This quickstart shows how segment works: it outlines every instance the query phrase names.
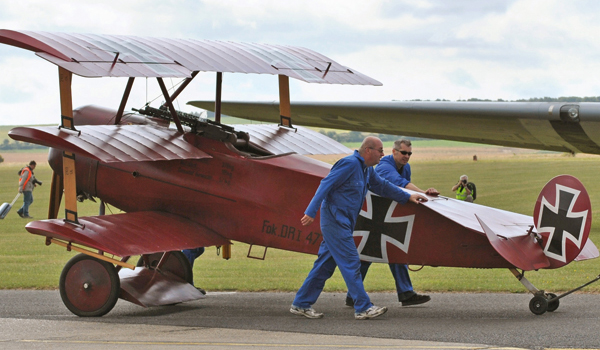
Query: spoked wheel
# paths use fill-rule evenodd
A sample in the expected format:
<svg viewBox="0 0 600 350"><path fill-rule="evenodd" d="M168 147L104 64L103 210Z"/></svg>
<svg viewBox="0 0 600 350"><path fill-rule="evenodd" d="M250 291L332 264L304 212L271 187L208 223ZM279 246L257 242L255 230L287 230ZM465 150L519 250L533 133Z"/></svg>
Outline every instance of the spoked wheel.
<svg viewBox="0 0 600 350"><path fill-rule="evenodd" d="M558 299L555 300L548 303L548 307L547 311L550 312L552 312L556 310L559 306L559 304L560 300ZM549 293L546 295L548 300L552 299L557 297L557 295L553 293Z"/></svg>
<svg viewBox="0 0 600 350"><path fill-rule="evenodd" d="M185 281L191 284L193 283L193 273L192 268L188 260L182 252L178 251L172 251L167 259L166 263L162 265L161 271L167 271L179 277ZM149 263L147 267L151 269L155 269L164 253L154 253L146 255ZM137 263L138 267L145 266L144 260L144 256L141 256Z"/></svg>
<svg viewBox="0 0 600 350"><path fill-rule="evenodd" d="M529 304L530 311L535 314L537 315L541 315L547 311L548 311L548 304L547 300L545 296L537 295L531 299L531 300Z"/></svg>
<svg viewBox="0 0 600 350"><path fill-rule="evenodd" d="M114 266L109 263L84 254L78 254L71 259L64 267L60 277L59 287L62 300L66 307L74 314L81 317L100 317L111 311L118 299L120 291L120 280Z"/></svg>

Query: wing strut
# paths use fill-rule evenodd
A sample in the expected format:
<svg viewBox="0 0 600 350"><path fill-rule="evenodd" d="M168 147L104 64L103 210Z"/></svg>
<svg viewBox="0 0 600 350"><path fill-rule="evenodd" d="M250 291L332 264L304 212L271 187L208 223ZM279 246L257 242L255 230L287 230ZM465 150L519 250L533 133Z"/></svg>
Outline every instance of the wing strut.
<svg viewBox="0 0 600 350"><path fill-rule="evenodd" d="M52 175L51 188L50 200L48 212L48 219L56 219L58 216L64 185L63 181L60 175L53 171Z"/></svg>
<svg viewBox="0 0 600 350"><path fill-rule="evenodd" d="M165 85L162 79L163 78L157 77L157 80L164 97L165 97L166 102L165 102L169 108L169 112L170 112L172 117L175 122L177 129L180 133L184 133L179 117L176 112L172 103L171 97L169 95Z"/></svg>
<svg viewBox="0 0 600 350"><path fill-rule="evenodd" d="M280 104L279 102L280 110L280 125L290 128L293 128L291 120L291 107L290 98L289 81L289 77L284 75L278 75L279 79L279 90Z"/></svg>
<svg viewBox="0 0 600 350"><path fill-rule="evenodd" d="M221 98L222 88L222 72L217 72L216 79L216 87L215 108L215 122L220 123L221 121L221 102L222 96Z"/></svg>
<svg viewBox="0 0 600 350"><path fill-rule="evenodd" d="M118 125L123 115L124 110L132 88L135 77L130 77L128 80L122 99L116 116L114 125Z"/></svg>
<svg viewBox="0 0 600 350"><path fill-rule="evenodd" d="M79 226L77 210L75 166L75 153L63 151L63 173L65 200L65 221ZM63 68L59 67L59 80L61 108L61 128L75 132L79 132L74 127L73 117L72 98L71 84L72 80L72 73ZM50 197L50 208L57 199ZM55 194L60 196L60 193Z"/></svg>
<svg viewBox="0 0 600 350"><path fill-rule="evenodd" d="M179 95L189 84L195 77L199 72L200 71L195 71L191 73L191 77L190 78L186 78L183 82L171 96L171 100L174 101ZM163 106L165 105L164 103Z"/></svg>

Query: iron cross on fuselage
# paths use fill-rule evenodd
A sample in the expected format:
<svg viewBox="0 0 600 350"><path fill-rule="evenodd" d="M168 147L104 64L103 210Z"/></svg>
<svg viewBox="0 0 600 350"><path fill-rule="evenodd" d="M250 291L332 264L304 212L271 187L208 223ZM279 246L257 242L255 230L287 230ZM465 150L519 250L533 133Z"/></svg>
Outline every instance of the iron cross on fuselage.
<svg viewBox="0 0 600 350"><path fill-rule="evenodd" d="M402 217L392 217L392 215L397 203L387 198L382 197L369 193L367 196L367 211L358 216L357 222L354 231L356 236L363 236L366 241L359 253L363 256L371 257L377 259L387 260L387 253L384 242L388 242L396 246L402 251L407 252L408 248L414 215Z"/></svg>

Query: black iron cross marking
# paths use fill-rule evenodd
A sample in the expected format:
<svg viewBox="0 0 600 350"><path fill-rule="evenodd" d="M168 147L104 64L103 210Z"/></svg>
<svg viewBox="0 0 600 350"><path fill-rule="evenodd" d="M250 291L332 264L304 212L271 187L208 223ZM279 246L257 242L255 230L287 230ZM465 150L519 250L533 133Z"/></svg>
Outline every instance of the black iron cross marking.
<svg viewBox="0 0 600 350"><path fill-rule="evenodd" d="M542 230L550 232L546 246L545 251L549 256L562 261L566 261L566 256L565 247L566 239L569 239L579 247L581 243L581 237L587 214L587 210L579 213L572 212L573 205L579 194L579 191L573 192L574 190L563 187L561 188L557 186L558 196L554 207L543 198L542 209L538 227Z"/></svg>
<svg viewBox="0 0 600 350"><path fill-rule="evenodd" d="M381 197L369 194L371 201L371 208L367 208L372 214L372 220L360 214L355 227L355 231L362 231L367 234L359 234L366 236L366 242L359 254L379 259L383 259L384 255L382 251L382 239L387 236L399 242L403 245L407 246L407 236L410 237L410 233L408 231L409 225L413 221L407 218L401 222L386 222L386 217L390 208L393 203L391 199ZM405 248L399 247L400 249L405 250Z"/></svg>

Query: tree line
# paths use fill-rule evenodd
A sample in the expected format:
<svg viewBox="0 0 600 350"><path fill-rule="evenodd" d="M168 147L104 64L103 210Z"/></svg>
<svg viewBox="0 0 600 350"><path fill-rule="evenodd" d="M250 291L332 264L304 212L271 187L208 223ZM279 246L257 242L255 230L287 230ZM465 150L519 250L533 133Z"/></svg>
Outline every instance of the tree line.
<svg viewBox="0 0 600 350"><path fill-rule="evenodd" d="M10 142L10 140L8 139L4 139L2 143L0 145L0 150L21 150L42 149L47 149L47 147L45 146L30 143L18 141Z"/></svg>
<svg viewBox="0 0 600 350"><path fill-rule="evenodd" d="M555 98L551 97L536 97L527 99L507 100L499 99L495 100L485 99L471 98L467 100L457 100L460 102L600 102L600 96L588 96L584 97L570 96L564 96ZM435 101L441 101L440 99Z"/></svg>

